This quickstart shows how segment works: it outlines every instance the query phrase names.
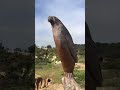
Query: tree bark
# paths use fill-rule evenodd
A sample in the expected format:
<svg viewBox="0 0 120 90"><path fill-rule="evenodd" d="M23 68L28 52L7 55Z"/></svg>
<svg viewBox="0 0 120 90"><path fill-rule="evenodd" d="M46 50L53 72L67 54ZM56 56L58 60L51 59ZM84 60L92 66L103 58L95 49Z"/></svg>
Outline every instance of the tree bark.
<svg viewBox="0 0 120 90"><path fill-rule="evenodd" d="M64 90L82 90L82 89L79 85L75 80L73 76L68 77L70 76L65 76L62 78L62 82L63 84Z"/></svg>

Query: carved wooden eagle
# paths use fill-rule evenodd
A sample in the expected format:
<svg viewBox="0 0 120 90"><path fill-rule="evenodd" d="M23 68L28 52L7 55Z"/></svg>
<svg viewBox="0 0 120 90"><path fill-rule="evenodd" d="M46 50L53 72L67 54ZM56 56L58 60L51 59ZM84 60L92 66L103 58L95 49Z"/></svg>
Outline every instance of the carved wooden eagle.
<svg viewBox="0 0 120 90"><path fill-rule="evenodd" d="M48 22L49 22L51 23L52 29L54 40L56 46L57 52L62 63L63 68L64 72L71 73L73 73L74 68L75 64L77 61L77 53L75 48L74 45L72 38L66 27L64 25L57 17L53 16L49 16L48 18Z"/></svg>

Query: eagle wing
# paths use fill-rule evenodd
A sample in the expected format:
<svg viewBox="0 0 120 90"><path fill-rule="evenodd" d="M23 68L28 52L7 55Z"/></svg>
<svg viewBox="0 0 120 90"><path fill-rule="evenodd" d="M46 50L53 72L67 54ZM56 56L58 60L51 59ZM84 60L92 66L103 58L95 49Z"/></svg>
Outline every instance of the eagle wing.
<svg viewBox="0 0 120 90"><path fill-rule="evenodd" d="M69 51L71 55L75 62L76 64L78 60L77 57L77 49L76 51L75 46L73 42L72 38L70 34L66 28L65 27L63 31L64 35L65 40L66 38L66 43Z"/></svg>
<svg viewBox="0 0 120 90"><path fill-rule="evenodd" d="M98 58L97 53L96 49L97 51L96 46L96 45L91 36L89 28L86 22L85 23L85 31L86 29L85 36L86 34L85 43L85 52L86 50L85 55L85 64L86 68L85 66L87 72L88 72L91 77L96 81L96 85L99 86L101 85L102 81L102 74L100 64Z"/></svg>
<svg viewBox="0 0 120 90"><path fill-rule="evenodd" d="M90 38L86 38L86 53L85 57L86 61L85 60L86 66L86 68L88 72L89 72L91 76L96 82L96 84L100 85L100 84L102 80L102 75L100 66L96 52L96 48L95 45L90 44L93 43L93 42L88 39Z"/></svg>

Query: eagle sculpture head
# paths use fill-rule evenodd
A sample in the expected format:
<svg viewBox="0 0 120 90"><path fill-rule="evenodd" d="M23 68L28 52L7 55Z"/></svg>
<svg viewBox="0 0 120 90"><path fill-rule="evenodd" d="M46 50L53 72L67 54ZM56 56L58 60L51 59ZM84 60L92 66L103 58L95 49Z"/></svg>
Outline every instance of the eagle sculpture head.
<svg viewBox="0 0 120 90"><path fill-rule="evenodd" d="M54 16L49 16L48 18L48 22L50 22L53 28L56 24L57 26L63 23L56 17Z"/></svg>

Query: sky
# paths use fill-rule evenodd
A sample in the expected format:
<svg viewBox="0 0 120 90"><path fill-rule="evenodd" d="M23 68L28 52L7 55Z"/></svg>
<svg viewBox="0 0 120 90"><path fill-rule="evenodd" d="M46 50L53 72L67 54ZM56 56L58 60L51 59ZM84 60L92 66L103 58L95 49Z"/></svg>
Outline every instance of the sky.
<svg viewBox="0 0 120 90"><path fill-rule="evenodd" d="M35 42L37 46L42 47L40 46L45 46L50 45L55 46L52 33L52 28L49 22L48 21L48 16L55 16L59 18L63 23L66 27L70 33L73 39L73 42L76 44L84 44L85 42L85 0L35 0Z"/></svg>
<svg viewBox="0 0 120 90"><path fill-rule="evenodd" d="M35 5L34 0L0 0L0 41L4 46L4 47L12 49L17 48L25 49L27 48L35 43L35 24L34 26L35 16L34 18L35 14L34 11Z"/></svg>
<svg viewBox="0 0 120 90"><path fill-rule="evenodd" d="M94 40L94 41L98 42L107 43L115 43L120 42L120 0L86 0L85 12L86 16L85 18L89 26L92 36Z"/></svg>

